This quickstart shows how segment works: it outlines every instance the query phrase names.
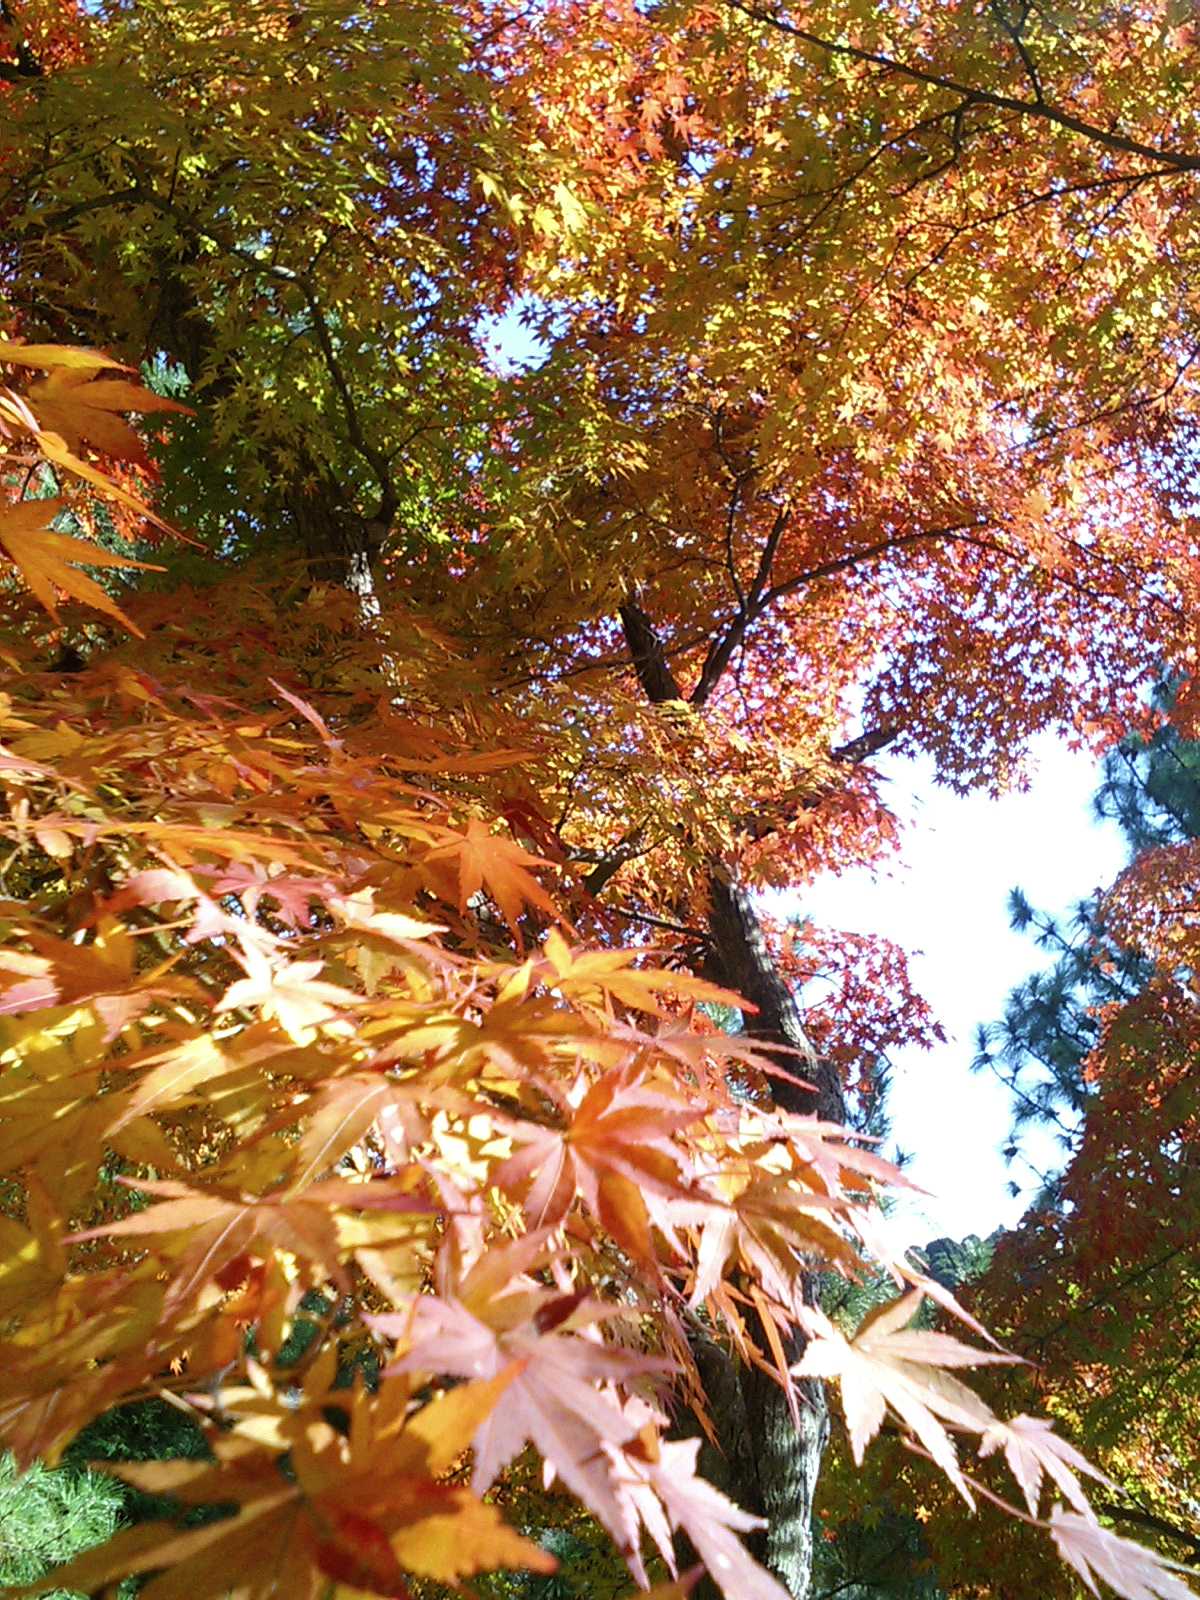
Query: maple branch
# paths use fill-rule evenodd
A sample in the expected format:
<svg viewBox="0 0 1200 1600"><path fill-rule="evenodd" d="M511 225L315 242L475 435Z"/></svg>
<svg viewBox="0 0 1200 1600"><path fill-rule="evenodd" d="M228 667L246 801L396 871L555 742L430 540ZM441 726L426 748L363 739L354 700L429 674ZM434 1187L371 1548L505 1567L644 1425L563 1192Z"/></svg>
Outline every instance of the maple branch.
<svg viewBox="0 0 1200 1600"><path fill-rule="evenodd" d="M963 108L982 105L1048 122L1104 147L1169 167L1174 172L1200 172L1200 154L1163 149L1098 126L1041 100L1026 100L963 83L955 79L849 43L826 39L773 13L765 12L740 0L723 0L730 9L833 56L847 58L878 67L909 80L942 89L960 97Z"/></svg>
<svg viewBox="0 0 1200 1600"><path fill-rule="evenodd" d="M1060 1320L1042 1333L1028 1335L1031 1345L1042 1351L1050 1340L1073 1322L1100 1306L1111 1301L1122 1292L1146 1278L1192 1247L1191 1243L1186 1242L1175 1246L1165 1253L1123 1275L1117 1284L1093 1296L1089 1300L1071 1308Z"/></svg>
<svg viewBox="0 0 1200 1600"><path fill-rule="evenodd" d="M188 237L204 242L246 266L252 273L273 279L298 291L312 320L312 330L338 400L351 446L372 471L378 484L379 500L371 515L361 519L377 543L396 512L397 500L388 458L369 441L363 428L354 396L338 358L317 290L308 274L275 262L260 260L254 253L215 235L169 198L162 197L139 178L123 196L141 201L174 221Z"/></svg>
<svg viewBox="0 0 1200 1600"><path fill-rule="evenodd" d="M852 569L860 564L921 541L945 539L975 544L988 549L994 548L989 543L969 538L971 530L979 530L987 526L986 520L974 520L935 529L921 530L880 541L857 552L822 563L774 586L765 593L763 610L769 604L813 583Z"/></svg>
<svg viewBox="0 0 1200 1600"><path fill-rule="evenodd" d="M317 344L339 400L351 445L372 470L379 485L379 502L368 522L387 528L395 512L397 502L388 458L367 440L350 386L338 361L331 334L316 290L308 275L275 263L262 263L250 252L233 245L223 245L224 251L254 269L298 289L311 317Z"/></svg>
<svg viewBox="0 0 1200 1600"><path fill-rule="evenodd" d="M649 844L643 843L647 822L643 820L632 832L619 842L611 852L600 857L597 863L583 880L583 886L591 895L598 896L619 869L629 861L648 854L656 848L661 839L652 840Z"/></svg>
<svg viewBox="0 0 1200 1600"><path fill-rule="evenodd" d="M1034 95L1034 103L1040 107L1046 104L1044 93L1036 66L1023 37L1023 31L1028 18L1028 7L1024 8L1022 16L1018 23L1011 22L1005 13L1002 0L991 0L991 10L998 24L1012 43L1020 58Z"/></svg>
<svg viewBox="0 0 1200 1600"><path fill-rule="evenodd" d="M631 593L618 608L623 629L638 680L650 701L659 704L683 698L679 685L669 664L661 641L648 615Z"/></svg>
<svg viewBox="0 0 1200 1600"><path fill-rule="evenodd" d="M709 922L712 954L711 971L720 984L749 1000L756 1010L746 1016L746 1035L787 1052L787 1077L771 1084L772 1097L778 1109L805 1114L815 1111L823 1121L844 1122L846 1111L838 1068L819 1057L806 1034L797 1002L766 944L762 924L748 891L736 882L723 863L715 863L710 875ZM810 1084L802 1084L793 1077L797 1056Z"/></svg>
<svg viewBox="0 0 1200 1600"><path fill-rule="evenodd" d="M987 526L986 522L979 520L892 537L853 553L818 565L782 582L766 587L778 547L790 516L790 507L779 509L760 558L759 567L745 606L741 607L722 634L710 645L699 679L689 698L694 705L703 705L711 695L750 626L764 614L774 602L810 584L852 569L864 562L923 540L954 539L975 544L982 542L968 538L969 532Z"/></svg>
<svg viewBox="0 0 1200 1600"><path fill-rule="evenodd" d="M903 287L908 291L947 256L955 244L972 233L1049 202L1060 201L1072 195L1087 194L1113 188L1124 189L1118 204L1123 204L1140 186L1160 177L1178 176L1174 168L1158 167L1133 174L1119 173L1043 189L998 209L978 215L965 222L948 228L946 239L921 265L913 269L903 281Z"/></svg>
<svg viewBox="0 0 1200 1600"><path fill-rule="evenodd" d="M880 142L857 167L835 182L821 188L797 190L756 201L757 206L764 212L805 200L822 200L826 202L806 221L804 233L809 232L838 199L842 197L890 151L903 147L917 135L929 131L951 118L955 125L951 136L956 155L962 151L961 107L930 114Z"/></svg>
<svg viewBox="0 0 1200 1600"><path fill-rule="evenodd" d="M815 1105L819 1115L829 1121L844 1121L845 1108L838 1068L818 1058L804 1030L797 1002L766 945L760 920L746 889L737 883L723 862L713 862L709 878L708 946L712 968L724 986L747 998L756 1009L747 1022L747 1033L802 1057L815 1088L786 1082L772 1086L775 1101L782 1109L810 1112ZM618 608L638 679L652 704L682 698L651 619L632 596ZM784 506L778 511L742 614L742 628L766 606L772 561L791 512ZM741 636L735 623L722 638L719 655L722 671ZM615 866L608 870L599 887L612 876ZM693 704L704 703L693 694Z"/></svg>
<svg viewBox="0 0 1200 1600"><path fill-rule="evenodd" d="M1152 1530L1188 1546L1192 1553L1185 1559L1188 1566L1200 1566L1200 1537L1163 1517L1137 1507L1123 1507L1114 1502L1092 1500L1093 1510L1118 1521L1123 1521Z"/></svg>
<svg viewBox="0 0 1200 1600"><path fill-rule="evenodd" d="M746 606L746 597L742 587L735 558L734 539L738 511L744 486L753 475L752 470L739 473L731 461L725 448L724 431L724 406L716 414L714 422L715 441L717 454L731 474L732 484L727 510L725 529L725 563L740 609Z"/></svg>
<svg viewBox="0 0 1200 1600"><path fill-rule="evenodd" d="M144 199L144 190L139 183L125 189L98 195L62 208L41 218L40 224L44 233L53 228L70 225L79 218L90 213L127 202Z"/></svg>
<svg viewBox="0 0 1200 1600"><path fill-rule="evenodd" d="M856 765L890 745L901 736L903 729L900 725L884 724L877 728L869 730L830 751L830 759L841 764Z"/></svg>
<svg viewBox="0 0 1200 1600"><path fill-rule="evenodd" d="M1042 1521L989 1488L970 1473L960 1470L961 1479L981 1496L1011 1516L1029 1526L1046 1531L1050 1531L1050 1524ZM901 1431L899 1437L900 1445L911 1453L924 1459L937 1467L938 1461L910 1435Z"/></svg>
<svg viewBox="0 0 1200 1600"><path fill-rule="evenodd" d="M711 941L709 931L657 917L622 906L610 906L609 909L623 918L660 929L678 934L702 945L708 945Z"/></svg>
<svg viewBox="0 0 1200 1600"><path fill-rule="evenodd" d="M718 642L710 647L700 679L691 696L692 704L703 705L751 623L766 611L773 600L819 579L833 575L890 550L926 539L957 539L998 554L1009 554L991 543L968 537L969 530L987 526L980 521L921 531L879 543L853 555L818 566L768 589L764 588L789 514L785 507L778 514L759 563L758 571L748 599L750 604L740 612ZM830 751L830 760L843 765L858 765L894 742L904 733L901 725L888 723L859 735ZM757 817L742 820L742 829L757 840L767 836L779 823L764 826ZM816 802L800 802L799 810Z"/></svg>
<svg viewBox="0 0 1200 1600"><path fill-rule="evenodd" d="M743 640L747 629L763 612L769 602L764 596L779 545L791 515L790 507L785 505L777 509L770 532L764 544L749 593L741 597L738 611L726 630L711 643L698 680L690 697L692 704L703 705L711 694Z"/></svg>

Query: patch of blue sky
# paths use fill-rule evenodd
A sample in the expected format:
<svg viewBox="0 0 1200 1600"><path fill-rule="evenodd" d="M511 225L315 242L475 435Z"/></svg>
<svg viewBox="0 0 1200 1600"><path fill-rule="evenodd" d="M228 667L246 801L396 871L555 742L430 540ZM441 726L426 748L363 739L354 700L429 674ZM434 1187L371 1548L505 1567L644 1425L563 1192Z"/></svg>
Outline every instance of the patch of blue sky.
<svg viewBox="0 0 1200 1600"><path fill-rule="evenodd" d="M547 310L544 303L531 296L522 296L500 315L485 315L477 322L477 333L499 372L511 374L538 367L549 357L551 346L543 331Z"/></svg>

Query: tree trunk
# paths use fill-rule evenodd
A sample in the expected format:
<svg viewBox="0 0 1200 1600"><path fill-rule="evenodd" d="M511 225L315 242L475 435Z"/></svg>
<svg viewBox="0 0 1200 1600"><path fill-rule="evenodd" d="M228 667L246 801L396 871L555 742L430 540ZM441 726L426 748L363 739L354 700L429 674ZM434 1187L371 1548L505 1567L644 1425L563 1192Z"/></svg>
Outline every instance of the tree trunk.
<svg viewBox="0 0 1200 1600"><path fill-rule="evenodd" d="M839 1073L818 1057L807 1037L791 990L777 969L763 935L761 923L748 892L737 883L721 863L716 865L711 873L708 928L710 939L709 972L716 982L741 994L758 1009L745 1015L746 1036L777 1047L776 1062L790 1076L771 1079L773 1100L781 1110L804 1114L816 1114L824 1120L843 1122L845 1107Z"/></svg>
<svg viewBox="0 0 1200 1600"><path fill-rule="evenodd" d="M796 1600L809 1600L813 1561L813 1514L818 1477L829 1432L828 1402L824 1385L816 1380L800 1380L797 1385L799 1404L799 1426L794 1422L785 1397L779 1385L758 1369L742 1368L741 1381L745 1410L756 1449L755 1459L760 1493L760 1513L768 1522L760 1535L759 1558ZM784 1345L790 1359L798 1360L802 1352L803 1340L797 1336Z"/></svg>
<svg viewBox="0 0 1200 1600"><path fill-rule="evenodd" d="M748 1550L773 1574L795 1600L808 1600L811 1590L813 1555L813 1508L820 1467L829 1432L829 1415L824 1385L812 1379L797 1382L800 1413L797 1428L781 1388L766 1374L736 1360L725 1347L706 1340L693 1346L719 1448L703 1439L698 1468L706 1479L743 1509L765 1519L767 1525L744 1539ZM722 1600L722 1592L706 1573L692 1592L692 1600ZM688 1413L677 1430L688 1437L701 1434L697 1420ZM681 1538L679 1554L681 1568L696 1563L695 1551ZM784 1343L789 1360L799 1359L804 1341L798 1336Z"/></svg>
<svg viewBox="0 0 1200 1600"><path fill-rule="evenodd" d="M812 1521L818 1477L830 1426L825 1386L815 1379L798 1382L799 1426L793 1419L784 1391L767 1373L738 1361L726 1348L704 1338L692 1346L720 1449L704 1440L699 1464L704 1476L743 1509L765 1519L767 1526L746 1540L748 1547L796 1600L809 1600L813 1561ZM846 1110L838 1071L817 1056L805 1034L798 1007L769 950L751 897L723 862L713 862L709 882L707 976L750 1001L756 1010L746 1015L746 1033L766 1045L787 1077L772 1078L772 1096L779 1109L843 1123ZM684 698L652 622L632 589L620 608L620 618L634 671L649 701L657 703ZM796 1332L783 1344L789 1365L801 1359L804 1337ZM694 1600L720 1600L720 1592L707 1576L693 1592ZM691 1437L701 1432L695 1416L683 1416L678 1424L681 1432ZM680 1554L689 1565L696 1557L684 1545ZM763 1359L772 1360L761 1334Z"/></svg>
<svg viewBox="0 0 1200 1600"><path fill-rule="evenodd" d="M829 1432L829 1411L824 1385L814 1379L798 1382L799 1425L794 1421L783 1389L766 1373L722 1353L729 1372L710 1384L715 1362L711 1355L702 1370L714 1426L723 1448L723 1465L715 1480L738 1505L766 1519L767 1527L746 1542L795 1600L809 1600L813 1560L812 1518L820 1467ZM845 1107L838 1073L817 1057L805 1035L795 1000L772 960L751 898L722 867L715 868L710 886L711 975L722 985L736 990L759 1009L745 1018L748 1035L779 1047L778 1063L792 1077L772 1080L774 1101L782 1109L841 1122ZM801 1358L804 1336L794 1332L783 1344L790 1365ZM700 1586L698 1600L717 1596L715 1587ZM759 1348L769 1361L764 1339Z"/></svg>

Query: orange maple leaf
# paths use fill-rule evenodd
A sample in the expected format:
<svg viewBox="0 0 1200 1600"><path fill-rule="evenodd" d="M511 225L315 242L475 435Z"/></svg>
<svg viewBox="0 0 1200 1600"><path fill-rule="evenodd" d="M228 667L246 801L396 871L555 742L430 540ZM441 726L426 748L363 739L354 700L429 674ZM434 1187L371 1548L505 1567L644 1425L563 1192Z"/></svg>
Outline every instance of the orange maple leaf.
<svg viewBox="0 0 1200 1600"><path fill-rule="evenodd" d="M682 1171L683 1155L673 1142L675 1133L695 1122L702 1113L696 1106L661 1095L619 1070L591 1085L565 1130L515 1120L506 1127L523 1147L499 1167L493 1177L499 1187L516 1190L529 1183L524 1205L533 1227L558 1226L576 1195L582 1195L595 1216L627 1251L644 1261L653 1260L650 1226L655 1221L669 1236L673 1204L700 1204L705 1198L689 1186Z"/></svg>
<svg viewBox="0 0 1200 1600"><path fill-rule="evenodd" d="M458 869L458 902L460 911L465 911L468 903L481 889L485 889L495 901L509 926L519 938L518 919L524 907L530 904L554 916L556 908L551 898L529 869L552 864L526 851L517 843L493 832L481 819L473 817L468 820L464 833L430 851L425 860L457 859Z"/></svg>
<svg viewBox="0 0 1200 1600"><path fill-rule="evenodd" d="M148 465L148 457L141 437L118 413L169 412L195 414L186 405L151 392L138 383L122 378L95 378L93 369L58 367L49 376L30 385L26 397L44 431L56 432L75 454L84 442L107 455Z"/></svg>
<svg viewBox="0 0 1200 1600"><path fill-rule="evenodd" d="M127 618L113 599L92 579L67 563L85 563L93 566L162 570L152 565L114 554L86 540L48 531L53 518L64 509L64 501L43 499L23 502L0 509L0 544L18 568L30 589L51 616L58 620L58 591L108 614L140 637L140 630Z"/></svg>
<svg viewBox="0 0 1200 1600"><path fill-rule="evenodd" d="M174 1273L163 1306L169 1316L193 1300L223 1268L247 1253L266 1258L275 1250L286 1251L302 1262L312 1263L337 1283L345 1282L335 1219L327 1206L305 1199L261 1200L255 1197L207 1192L168 1180L140 1180L131 1186L159 1198L159 1203L117 1221L70 1235L66 1242L80 1242L96 1238L131 1238L174 1263Z"/></svg>

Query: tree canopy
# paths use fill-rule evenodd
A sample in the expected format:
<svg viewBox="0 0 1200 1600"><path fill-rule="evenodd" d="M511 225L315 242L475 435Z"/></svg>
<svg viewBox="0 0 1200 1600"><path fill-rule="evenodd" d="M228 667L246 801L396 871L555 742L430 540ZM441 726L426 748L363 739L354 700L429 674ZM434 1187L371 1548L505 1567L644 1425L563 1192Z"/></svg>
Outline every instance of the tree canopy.
<svg viewBox="0 0 1200 1600"><path fill-rule="evenodd" d="M1081 1485L1095 1470L1040 1418L997 1412L954 1372L1010 1362L942 1284L891 1242L875 1198L902 1180L846 1123L886 1043L933 1027L890 945L772 927L752 891L887 855L897 836L871 756L926 751L946 784L1004 786L1044 727L1100 748L1166 717L1150 694L1161 661L1190 683L1199 570L1192 513L1200 139L1194 23L1175 3L1035 6L595 0L248 0L4 0L0 7L0 402L6 950L0 955L1 1439L24 1461L55 1458L90 1421L130 1397L164 1396L206 1426L208 1458L113 1466L135 1488L178 1498L176 1522L134 1526L40 1582L90 1590L148 1573L147 1596L391 1594L554 1558L503 1518L504 1482L527 1452L598 1520L640 1584L695 1557L730 1597L807 1594L812 1497L835 1384L856 1462L886 1419L970 1501L998 1496L1078 1573L1138 1600L1189 1593L1170 1566L1100 1522ZM1190 973L1187 854L1118 895L1150 958ZM820 1309L817 1276L885 1273L896 1293L849 1331ZM833 1002L805 1026L796 988L817 964L840 975ZM496 360L495 331L521 323L533 356ZM910 1325L927 1298L959 1318L958 1334Z"/></svg>

